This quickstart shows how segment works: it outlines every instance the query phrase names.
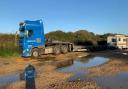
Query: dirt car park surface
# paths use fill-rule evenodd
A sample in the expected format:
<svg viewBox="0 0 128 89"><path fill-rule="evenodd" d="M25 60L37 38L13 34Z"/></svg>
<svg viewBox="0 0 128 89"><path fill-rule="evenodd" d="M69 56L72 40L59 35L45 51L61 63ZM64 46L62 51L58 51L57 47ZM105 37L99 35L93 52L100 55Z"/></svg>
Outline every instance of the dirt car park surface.
<svg viewBox="0 0 128 89"><path fill-rule="evenodd" d="M98 89L100 88L96 85L97 84L91 81L87 81L71 82L67 82L66 79L70 77L72 74L61 73L54 70L57 68L53 65L49 65L49 63L43 64L45 63L40 63L43 62L45 59L45 62L47 57L47 60L50 60L50 58L53 58L53 60L60 61L68 60L73 59L77 57L81 57L86 56L89 54L87 53L76 52L74 53L62 54L56 57L52 55L48 56L48 58L45 54L44 58L36 60L37 59L24 59L20 58L13 60L15 59L12 59L8 62L7 63L7 65L2 65L2 67L0 69L0 73L1 75L15 72L19 72L23 71L25 67L27 64L31 64L35 66L37 70L38 74L36 80L36 85L37 89L88 89L88 87L92 88L93 89ZM10 89L24 89L25 81L21 81L13 83L12 83L7 86L6 86L3 88ZM5 63L6 61L5 62L2 58L3 63ZM15 62L12 62L13 61Z"/></svg>
<svg viewBox="0 0 128 89"><path fill-rule="evenodd" d="M43 55L43 57L37 59L27 58L20 58L22 57L18 58L0 58L0 74L10 74L8 73L23 71L25 67L29 64L31 64L38 68L39 67L40 69L40 65L49 64L50 62L53 63L53 61L60 62L60 61L64 61L74 59L78 57L81 57L89 55L87 54L89 53L81 52L71 52L73 53L62 54L55 56L57 55Z"/></svg>
<svg viewBox="0 0 128 89"><path fill-rule="evenodd" d="M46 65L48 66L42 66L42 71L40 72L36 80L36 88L39 89L100 89L98 85L96 85L96 83L92 81L86 80L88 81L83 81L71 82L67 82L66 79L70 77L72 74L67 74L59 73L55 71L53 66ZM7 89L24 89L25 87L24 88L25 83L24 81L20 81L22 82L13 83L10 85L9 85ZM47 70L44 70L43 69L45 69ZM48 68L45 68L46 67Z"/></svg>
<svg viewBox="0 0 128 89"><path fill-rule="evenodd" d="M100 75L98 76L103 75L112 75L113 73L113 75L120 72L128 72L128 55L124 55L124 53L128 53L127 51L123 51L115 50L116 51L108 52L110 51L106 52L95 53L92 55L100 55L105 56L110 58L112 60L108 60L110 61L102 65L95 67L85 69L89 71L91 75Z"/></svg>
<svg viewBox="0 0 128 89"><path fill-rule="evenodd" d="M90 53L84 52L74 52L65 54L61 54L57 56L51 55L44 55L43 58L36 59L32 59L28 58L29 59L18 58L13 59L12 57L10 61L4 60L2 58L0 59L1 63L0 71L0 75L12 73L21 72L23 71L27 64L31 64L34 65L37 71L36 86L37 89L102 89L95 81L88 79L87 79L83 81L82 80L78 81L74 81L70 82L66 80L74 74L70 73L64 73L56 71L56 62L58 65L60 61L64 61L74 59L85 56L85 57L88 55L97 55L109 57L112 60L110 60L106 63L95 67L82 69L85 70L86 70L90 72L90 76L95 76L108 75L115 74L122 71L128 71L128 56L123 54L124 52L116 50L117 51L111 51L107 50L109 51L103 51ZM23 81L20 81L9 84L6 88L7 89L24 89L25 82ZM55 63L53 62L54 60L55 62ZM51 65L52 64L54 65Z"/></svg>

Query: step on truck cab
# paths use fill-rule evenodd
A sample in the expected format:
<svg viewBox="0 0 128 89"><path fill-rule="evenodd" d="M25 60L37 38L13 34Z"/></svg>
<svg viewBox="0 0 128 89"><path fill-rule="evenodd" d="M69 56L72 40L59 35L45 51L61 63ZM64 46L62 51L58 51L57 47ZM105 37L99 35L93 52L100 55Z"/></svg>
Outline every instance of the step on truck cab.
<svg viewBox="0 0 128 89"><path fill-rule="evenodd" d="M25 21L20 23L19 26L20 26L19 29L19 44L21 51L22 56L25 57L32 57L37 58L42 55L45 54L50 54L48 53L56 54L65 53L73 51L73 44L69 42L52 41L48 41L46 42L44 31L43 25L43 21L42 20L38 20L34 21L25 20Z"/></svg>

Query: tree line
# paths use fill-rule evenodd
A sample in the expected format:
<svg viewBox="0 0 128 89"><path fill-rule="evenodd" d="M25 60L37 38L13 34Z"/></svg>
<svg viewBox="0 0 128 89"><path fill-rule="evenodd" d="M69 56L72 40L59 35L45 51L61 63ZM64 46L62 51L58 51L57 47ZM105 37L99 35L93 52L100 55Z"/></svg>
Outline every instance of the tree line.
<svg viewBox="0 0 128 89"><path fill-rule="evenodd" d="M108 35L114 35L111 33L107 33L103 35L94 34L93 32L90 32L86 30L79 30L75 32L66 32L59 30L55 31L53 31L46 34L45 35L46 39L54 40L61 41L71 42L77 45L91 45L95 46L100 45L105 45L107 43L106 40Z"/></svg>
<svg viewBox="0 0 128 89"><path fill-rule="evenodd" d="M86 30L79 30L75 32L66 32L59 30L55 31L53 31L46 34L45 33L45 38L47 39L60 41L67 42L71 42L77 45L86 45L84 46L92 45L90 46L104 45L106 44L106 40L108 35L113 35L112 33L108 33L103 35L94 34L93 32L90 32ZM19 48L18 44L15 44L19 42L18 41L15 37L16 37L15 34L1 34L0 32L0 56L12 56L17 55L15 56L19 55Z"/></svg>
<svg viewBox="0 0 128 89"><path fill-rule="evenodd" d="M15 35L16 34L4 34L0 33L0 57L4 57L13 56L18 56L19 54L19 48L17 44L19 42L16 42Z"/></svg>

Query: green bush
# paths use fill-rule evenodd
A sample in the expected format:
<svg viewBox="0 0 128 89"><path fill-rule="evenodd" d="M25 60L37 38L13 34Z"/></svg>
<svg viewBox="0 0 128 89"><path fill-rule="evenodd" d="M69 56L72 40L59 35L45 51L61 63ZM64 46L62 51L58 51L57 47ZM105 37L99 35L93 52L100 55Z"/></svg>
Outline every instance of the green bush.
<svg viewBox="0 0 128 89"><path fill-rule="evenodd" d="M12 57L17 56L19 56L19 49L17 44L15 43L17 43L15 39L15 35L13 34L0 34L0 57L7 57L14 56Z"/></svg>
<svg viewBox="0 0 128 89"><path fill-rule="evenodd" d="M19 52L18 48L12 48L14 49L8 48L0 48L0 57L15 57L19 56Z"/></svg>
<svg viewBox="0 0 128 89"><path fill-rule="evenodd" d="M102 41L100 42L105 41L106 41L106 37L111 34L109 33L110 34L98 35L93 34L95 33L89 32L86 30L81 30L74 32L64 32L60 30L56 30L58 31L53 31L46 34L45 35L46 38L49 39L54 40L67 42L71 42L75 44L89 45L93 45L94 46L98 44L97 42ZM0 57L8 57L13 56L17 56L21 55L19 53L19 49L17 43L18 43L15 38L16 38L14 34L0 34Z"/></svg>
<svg viewBox="0 0 128 89"><path fill-rule="evenodd" d="M46 38L48 39L62 41L66 41L71 42L75 44L81 44L86 45L87 43L91 43L92 45L96 45L97 43L97 37L94 33L86 31L87 30L81 30L74 32L67 32L67 33L60 30L58 30L56 31L50 32L45 35Z"/></svg>

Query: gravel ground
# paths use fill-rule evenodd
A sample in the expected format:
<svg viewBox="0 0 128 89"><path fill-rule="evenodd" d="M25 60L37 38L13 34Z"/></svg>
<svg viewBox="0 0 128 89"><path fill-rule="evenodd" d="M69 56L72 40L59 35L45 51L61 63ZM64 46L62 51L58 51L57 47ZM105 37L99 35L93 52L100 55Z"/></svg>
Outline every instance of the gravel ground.
<svg viewBox="0 0 128 89"><path fill-rule="evenodd" d="M87 81L76 81L74 82L69 82L57 83L49 85L48 88L45 89L101 89L95 82Z"/></svg>

